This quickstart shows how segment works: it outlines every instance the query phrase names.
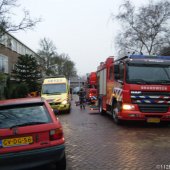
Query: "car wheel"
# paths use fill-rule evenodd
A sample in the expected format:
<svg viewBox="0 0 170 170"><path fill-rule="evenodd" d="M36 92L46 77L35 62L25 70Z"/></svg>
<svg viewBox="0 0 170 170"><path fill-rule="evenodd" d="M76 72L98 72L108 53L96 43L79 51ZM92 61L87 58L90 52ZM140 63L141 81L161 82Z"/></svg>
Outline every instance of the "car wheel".
<svg viewBox="0 0 170 170"><path fill-rule="evenodd" d="M65 153L63 157L59 162L56 163L56 170L66 170L66 158Z"/></svg>
<svg viewBox="0 0 170 170"><path fill-rule="evenodd" d="M71 105L67 111L68 115L71 111Z"/></svg>

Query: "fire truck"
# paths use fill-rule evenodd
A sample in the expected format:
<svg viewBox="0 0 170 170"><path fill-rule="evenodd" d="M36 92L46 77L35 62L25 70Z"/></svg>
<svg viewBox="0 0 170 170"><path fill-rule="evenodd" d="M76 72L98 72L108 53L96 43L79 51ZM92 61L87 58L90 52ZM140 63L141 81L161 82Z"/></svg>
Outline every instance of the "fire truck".
<svg viewBox="0 0 170 170"><path fill-rule="evenodd" d="M170 56L158 56L136 55L130 55L114 60L114 57L108 57L105 62L100 63L97 70L98 87L99 95L99 111L101 114L106 113L110 114L116 123L119 124L123 121L144 121L148 123L158 123L162 122L166 123L170 122Z"/></svg>
<svg viewBox="0 0 170 170"><path fill-rule="evenodd" d="M97 85L97 76L96 72L92 72L87 76L86 89L86 97L87 101L91 104L95 104L95 103L97 100L97 87L96 89Z"/></svg>

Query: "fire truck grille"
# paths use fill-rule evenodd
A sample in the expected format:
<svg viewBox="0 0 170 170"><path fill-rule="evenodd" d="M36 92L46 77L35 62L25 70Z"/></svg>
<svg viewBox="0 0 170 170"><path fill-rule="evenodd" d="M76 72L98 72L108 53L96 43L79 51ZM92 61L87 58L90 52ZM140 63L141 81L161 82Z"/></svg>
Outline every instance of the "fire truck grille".
<svg viewBox="0 0 170 170"><path fill-rule="evenodd" d="M149 92L135 91L131 91L131 100L133 104L138 104L139 108L141 112L158 113L163 113L167 112L170 105L170 93L166 92Z"/></svg>
<svg viewBox="0 0 170 170"><path fill-rule="evenodd" d="M143 105L139 104L139 110L144 113L147 113L145 112L150 113L166 113L168 110L168 106L166 105L158 105L160 106L156 105L158 106L150 105Z"/></svg>

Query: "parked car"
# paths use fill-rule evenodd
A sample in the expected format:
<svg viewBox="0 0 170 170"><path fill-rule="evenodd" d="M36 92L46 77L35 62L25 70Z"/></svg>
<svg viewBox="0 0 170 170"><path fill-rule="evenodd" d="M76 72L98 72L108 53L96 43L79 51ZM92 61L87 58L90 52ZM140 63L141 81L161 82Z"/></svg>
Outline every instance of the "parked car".
<svg viewBox="0 0 170 170"><path fill-rule="evenodd" d="M73 94L78 94L79 90L80 92L80 87L75 87L73 90Z"/></svg>
<svg viewBox="0 0 170 170"><path fill-rule="evenodd" d="M40 97L34 98L26 98L3 100L0 101L0 169L5 170L16 170L35 167L46 164L55 163L57 168L62 170L66 169L65 143L62 126L58 119L55 115L52 109L48 103Z"/></svg>

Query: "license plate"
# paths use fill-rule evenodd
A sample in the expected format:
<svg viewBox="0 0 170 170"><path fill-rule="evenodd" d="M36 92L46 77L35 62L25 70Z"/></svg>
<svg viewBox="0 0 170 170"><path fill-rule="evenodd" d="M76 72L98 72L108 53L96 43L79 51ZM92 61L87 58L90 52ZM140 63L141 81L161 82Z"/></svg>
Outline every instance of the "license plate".
<svg viewBox="0 0 170 170"><path fill-rule="evenodd" d="M32 136L28 136L26 137L14 138L8 139L4 139L0 142L2 147L9 147L23 145L27 145L33 143L33 139Z"/></svg>
<svg viewBox="0 0 170 170"><path fill-rule="evenodd" d="M160 118L147 118L147 122L150 123L160 123Z"/></svg>

